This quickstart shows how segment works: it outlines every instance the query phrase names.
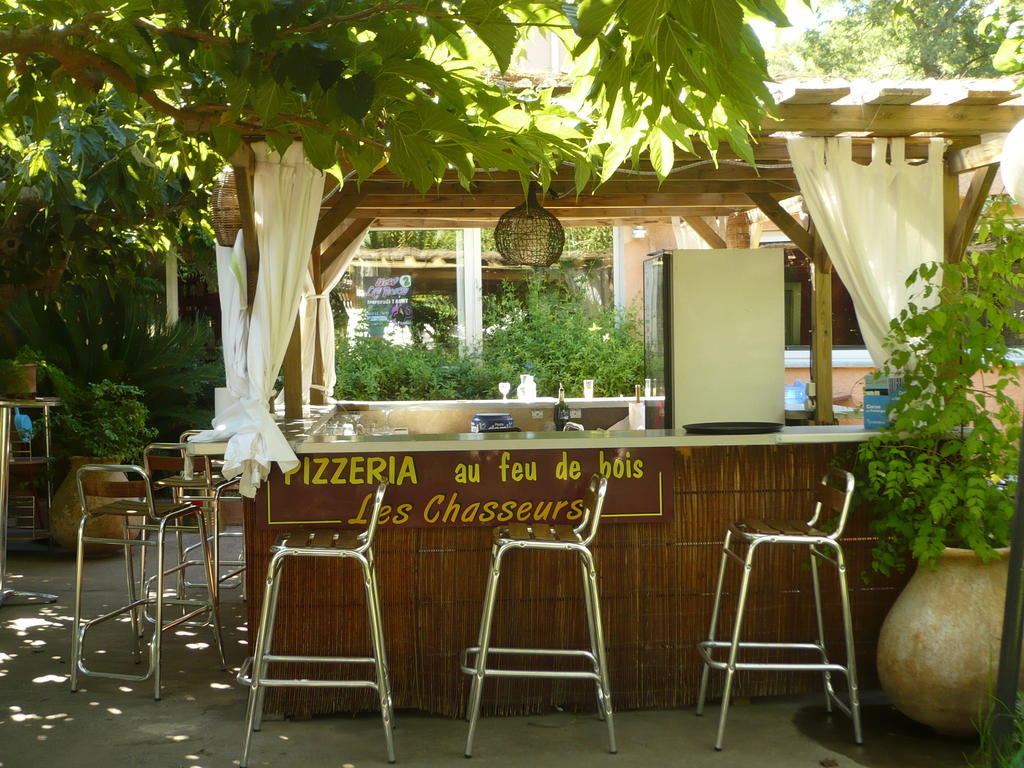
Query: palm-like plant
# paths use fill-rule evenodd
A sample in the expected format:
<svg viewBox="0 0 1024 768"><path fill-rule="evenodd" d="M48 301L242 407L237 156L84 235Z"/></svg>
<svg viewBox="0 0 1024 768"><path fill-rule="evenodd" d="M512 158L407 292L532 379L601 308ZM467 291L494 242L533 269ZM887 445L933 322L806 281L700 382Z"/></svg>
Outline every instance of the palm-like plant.
<svg viewBox="0 0 1024 768"><path fill-rule="evenodd" d="M195 426L200 420L196 405L196 395L211 384L220 373L211 348L211 331L207 325L184 320L168 325L160 308L149 295L130 286L115 287L103 279L64 289L59 298L26 295L11 304L6 314L17 345L25 345L36 351L47 365L61 371L72 384L80 388L105 380L134 386L142 391L153 423L164 437L171 437L185 425Z"/></svg>

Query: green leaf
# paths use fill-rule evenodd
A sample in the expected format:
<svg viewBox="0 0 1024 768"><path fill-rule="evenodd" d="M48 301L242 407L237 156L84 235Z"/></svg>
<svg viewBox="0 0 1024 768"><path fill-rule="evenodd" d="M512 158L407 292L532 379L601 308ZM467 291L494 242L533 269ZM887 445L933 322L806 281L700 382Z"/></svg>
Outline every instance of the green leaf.
<svg viewBox="0 0 1024 768"><path fill-rule="evenodd" d="M326 133L322 131L302 126L300 131L303 141L305 155L315 167L322 170L328 168L337 163L336 145L333 133Z"/></svg>
<svg viewBox="0 0 1024 768"><path fill-rule="evenodd" d="M622 17L628 25L630 35L642 41L654 41L669 5L669 0L643 0L643 2L631 2L622 4ZM704 3L710 0L697 0Z"/></svg>
<svg viewBox="0 0 1024 768"><path fill-rule="evenodd" d="M289 47L283 56L277 57L281 60L280 71L302 94L308 94L313 86L317 82L320 64L317 57L311 53L310 49L302 45L296 44Z"/></svg>
<svg viewBox="0 0 1024 768"><path fill-rule="evenodd" d="M209 27L211 20L214 3L213 0L184 0L184 3L189 24L194 28L205 29Z"/></svg>
<svg viewBox="0 0 1024 768"><path fill-rule="evenodd" d="M258 49L265 49L269 47L273 41L277 26L273 17L270 13L263 13L253 17L251 21L251 28L254 46Z"/></svg>
<svg viewBox="0 0 1024 768"><path fill-rule="evenodd" d="M364 72L358 72L352 77L339 80L335 86L335 99L337 104L342 111L357 120L361 120L368 112L372 104L376 90L374 78Z"/></svg>
<svg viewBox="0 0 1024 768"><path fill-rule="evenodd" d="M660 180L664 180L671 172L674 162L674 145L672 139L660 132L653 132L648 141L651 162Z"/></svg>
<svg viewBox="0 0 1024 768"><path fill-rule="evenodd" d="M791 25L784 11L779 5L776 0L739 0L740 4L750 12L759 17L767 20L780 27L785 27Z"/></svg>
<svg viewBox="0 0 1024 768"><path fill-rule="evenodd" d="M591 38L602 34L613 16L623 4L623 0L582 0L578 6L576 14L577 21L575 28L581 38Z"/></svg>
<svg viewBox="0 0 1024 768"><path fill-rule="evenodd" d="M489 49L502 72L508 70L518 36L517 28L501 9L502 3L497 0L464 0L460 10L469 27Z"/></svg>
<svg viewBox="0 0 1024 768"><path fill-rule="evenodd" d="M271 78L266 78L257 88L252 98L252 106L264 121L277 115L280 111L285 92L282 86Z"/></svg>
<svg viewBox="0 0 1024 768"><path fill-rule="evenodd" d="M725 3L713 0L692 0L692 10L696 23L696 31L709 45L732 54L738 49L740 31L743 26L742 10L739 5L731 2Z"/></svg>
<svg viewBox="0 0 1024 768"><path fill-rule="evenodd" d="M169 31L161 33L161 38L167 46L170 51L185 61L196 48L197 43L194 39L187 37Z"/></svg>
<svg viewBox="0 0 1024 768"><path fill-rule="evenodd" d="M241 137L238 130L227 126L215 126L212 130L212 134L216 148L222 158L226 160L230 159L241 143Z"/></svg>

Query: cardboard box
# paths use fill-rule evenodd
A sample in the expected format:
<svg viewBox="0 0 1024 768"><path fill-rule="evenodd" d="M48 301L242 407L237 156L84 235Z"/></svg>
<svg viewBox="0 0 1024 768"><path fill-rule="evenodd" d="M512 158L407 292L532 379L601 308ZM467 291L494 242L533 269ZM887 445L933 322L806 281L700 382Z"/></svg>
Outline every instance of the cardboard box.
<svg viewBox="0 0 1024 768"><path fill-rule="evenodd" d="M864 426L868 429L879 429L892 423L887 413L888 405L902 393L902 377L867 376L865 380L864 391Z"/></svg>

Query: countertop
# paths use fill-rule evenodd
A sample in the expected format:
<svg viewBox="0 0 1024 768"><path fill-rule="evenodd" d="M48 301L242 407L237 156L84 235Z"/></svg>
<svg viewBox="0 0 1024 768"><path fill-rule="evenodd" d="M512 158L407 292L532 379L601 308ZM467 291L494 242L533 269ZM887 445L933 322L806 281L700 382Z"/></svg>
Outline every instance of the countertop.
<svg viewBox="0 0 1024 768"><path fill-rule="evenodd" d="M324 453L373 453L437 451L582 449L620 448L689 447L740 445L787 445L791 444L857 442L864 441L877 432L856 425L784 427L777 433L733 435L695 435L679 430L605 431L549 432L372 435L345 436L320 433L326 415L286 422L281 426L297 454ZM193 455L223 455L226 443L192 443L190 451Z"/></svg>

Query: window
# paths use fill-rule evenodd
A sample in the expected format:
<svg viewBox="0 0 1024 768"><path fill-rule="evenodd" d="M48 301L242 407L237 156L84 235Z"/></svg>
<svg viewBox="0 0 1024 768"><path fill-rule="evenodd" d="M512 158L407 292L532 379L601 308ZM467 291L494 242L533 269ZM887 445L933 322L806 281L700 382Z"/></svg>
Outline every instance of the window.
<svg viewBox="0 0 1024 768"><path fill-rule="evenodd" d="M463 349L478 349L482 336L482 304L510 285L523 284L535 273L532 268L505 264L495 249L493 229L465 229L457 230L374 230L369 233L338 288L344 317L338 317L338 328L346 327L349 338L359 333L385 338L397 344L458 345ZM610 227L566 228L566 246L559 264L548 273L549 279L579 284L590 302L598 307L609 307L614 303L612 231Z"/></svg>
<svg viewBox="0 0 1024 768"><path fill-rule="evenodd" d="M813 310L812 291L812 268L810 260L799 250L790 247L785 249L784 287L785 293L785 342L787 349L810 347ZM833 271L832 284L833 348L864 347L864 342L857 321L852 299L837 275Z"/></svg>

